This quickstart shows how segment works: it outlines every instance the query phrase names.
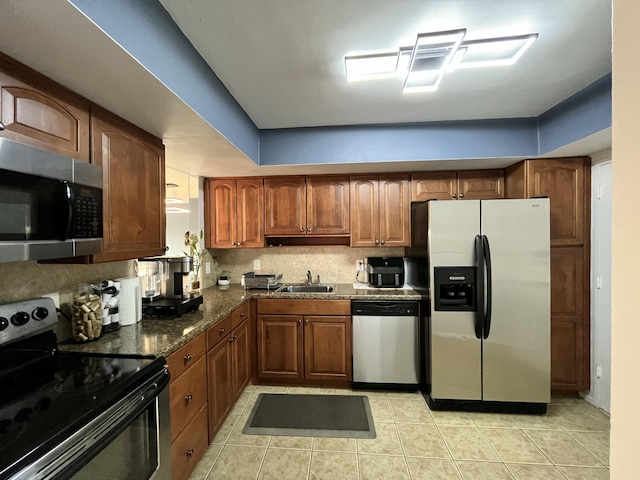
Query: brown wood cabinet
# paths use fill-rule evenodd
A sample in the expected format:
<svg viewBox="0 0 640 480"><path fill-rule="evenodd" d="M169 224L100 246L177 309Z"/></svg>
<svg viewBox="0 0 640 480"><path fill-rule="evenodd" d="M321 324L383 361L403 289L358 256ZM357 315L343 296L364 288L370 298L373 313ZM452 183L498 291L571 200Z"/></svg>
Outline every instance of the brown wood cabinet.
<svg viewBox="0 0 640 480"><path fill-rule="evenodd" d="M207 425L206 421L207 407L207 389L204 380L206 376L205 345L205 337L203 333L169 356L167 362L171 376L169 388L171 424L173 479L187 479L198 461L204 454L207 448Z"/></svg>
<svg viewBox="0 0 640 480"><path fill-rule="evenodd" d="M411 201L422 201L432 199L442 200L461 199L495 199L504 198L505 194L504 183L504 170L472 170L468 171L444 171L416 173L411 175Z"/></svg>
<svg viewBox="0 0 640 480"><path fill-rule="evenodd" d="M259 178L244 178L240 179L207 179L205 185L205 223L207 248L257 248L264 247L264 193L263 180Z"/></svg>
<svg viewBox="0 0 640 480"><path fill-rule="evenodd" d="M42 149L47 150L88 162L90 158L89 121L89 102L22 64L0 53L0 136Z"/></svg>
<svg viewBox="0 0 640 480"><path fill-rule="evenodd" d="M93 256L92 260L96 262L120 260L163 254L165 245L165 176L164 147L161 140L149 134L103 110L97 108L92 110L92 162L103 167L103 210L104 224L102 253Z"/></svg>
<svg viewBox="0 0 640 480"><path fill-rule="evenodd" d="M235 402L251 379L251 366L255 344L252 329L255 325L250 316L250 304L246 303L239 307L230 315L207 330L207 350L208 416L208 430L209 442L213 441L215 436Z"/></svg>
<svg viewBox="0 0 640 480"><path fill-rule="evenodd" d="M272 236L290 236L313 235L323 236L348 235L350 226L349 217L349 180L343 177L325 176L305 177L277 177L265 179L265 193L266 215L265 234Z"/></svg>
<svg viewBox="0 0 640 480"><path fill-rule="evenodd" d="M286 383L309 384L327 384L346 387L352 380L350 301L346 300L297 300L259 299L257 308L258 316L258 378Z"/></svg>
<svg viewBox="0 0 640 480"><path fill-rule="evenodd" d="M507 198L528 198L545 195L550 198L551 248L551 381L553 390L572 392L588 390L590 386L590 304L589 280L590 262L590 159L586 157L526 160L507 168L505 182Z"/></svg>
<svg viewBox="0 0 640 480"><path fill-rule="evenodd" d="M379 246L410 246L410 204L411 200L409 174L394 174L392 175L377 175L355 176L350 177L351 201L351 247Z"/></svg>

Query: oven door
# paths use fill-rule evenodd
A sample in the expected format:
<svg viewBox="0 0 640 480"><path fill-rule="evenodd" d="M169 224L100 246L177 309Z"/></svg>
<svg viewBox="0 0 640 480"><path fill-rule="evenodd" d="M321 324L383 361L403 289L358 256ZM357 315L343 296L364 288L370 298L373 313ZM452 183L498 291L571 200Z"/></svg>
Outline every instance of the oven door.
<svg viewBox="0 0 640 480"><path fill-rule="evenodd" d="M125 480L171 480L170 422L169 417L168 372L164 370L108 409L35 462L10 479L22 479Z"/></svg>

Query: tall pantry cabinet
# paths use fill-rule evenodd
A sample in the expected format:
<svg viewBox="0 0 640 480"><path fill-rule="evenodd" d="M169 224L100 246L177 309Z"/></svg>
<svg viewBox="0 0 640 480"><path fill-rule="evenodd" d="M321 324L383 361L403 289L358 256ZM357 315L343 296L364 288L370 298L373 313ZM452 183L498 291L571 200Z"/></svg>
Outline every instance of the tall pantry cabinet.
<svg viewBox="0 0 640 480"><path fill-rule="evenodd" d="M550 198L551 250L551 388L556 391L575 392L588 390L590 386L590 318L589 272L590 258L590 157L574 157L572 158L525 160L506 169L505 188L507 198L528 198L545 196Z"/></svg>

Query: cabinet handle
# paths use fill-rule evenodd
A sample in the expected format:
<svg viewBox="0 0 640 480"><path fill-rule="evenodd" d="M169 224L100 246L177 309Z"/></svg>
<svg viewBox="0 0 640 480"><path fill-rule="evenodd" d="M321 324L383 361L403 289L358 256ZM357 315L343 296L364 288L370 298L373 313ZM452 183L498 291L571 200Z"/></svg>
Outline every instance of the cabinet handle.
<svg viewBox="0 0 640 480"><path fill-rule="evenodd" d="M236 246L242 246L242 242L236 242Z"/></svg>
<svg viewBox="0 0 640 480"><path fill-rule="evenodd" d="M236 242L232 242L231 245L234 246L236 245Z"/></svg>
<svg viewBox="0 0 640 480"><path fill-rule="evenodd" d="M245 315L245 313L240 313L240 317L244 317Z"/></svg>
<svg viewBox="0 0 640 480"><path fill-rule="evenodd" d="M225 332L225 328L220 328L219 331L220 334L223 334Z"/></svg>
<svg viewBox="0 0 640 480"><path fill-rule="evenodd" d="M384 245L385 244L385 240L381 240L381 244Z"/></svg>
<svg viewBox="0 0 640 480"><path fill-rule="evenodd" d="M379 245L379 241L377 238L375 241L376 246L378 243Z"/></svg>
<svg viewBox="0 0 640 480"><path fill-rule="evenodd" d="M305 324L308 324L309 322L309 320L307 319L305 319Z"/></svg>
<svg viewBox="0 0 640 480"><path fill-rule="evenodd" d="M454 192L454 194L452 194L452 198L455 198L453 199L457 198L457 196Z"/></svg>
<svg viewBox="0 0 640 480"><path fill-rule="evenodd" d="M238 338L237 335L233 335L229 337L229 342L233 342Z"/></svg>
<svg viewBox="0 0 640 480"><path fill-rule="evenodd" d="M194 453L194 450L192 449L190 449L186 451L186 456L188 457L192 457Z"/></svg>
<svg viewBox="0 0 640 480"><path fill-rule="evenodd" d="M188 403L192 401L193 399L192 395L190 394L185 396L185 401Z"/></svg>
<svg viewBox="0 0 640 480"><path fill-rule="evenodd" d="M302 323L302 320L300 319L297 320L298 323Z"/></svg>
<svg viewBox="0 0 640 480"><path fill-rule="evenodd" d="M301 232L305 232L305 228L303 227L301 227L300 230Z"/></svg>
<svg viewBox="0 0 640 480"><path fill-rule="evenodd" d="M307 228L307 232L311 233L312 231L312 227L308 227L310 228Z"/></svg>
<svg viewBox="0 0 640 480"><path fill-rule="evenodd" d="M187 354L187 355L184 356L184 361L186 362L190 362L192 360L192 356Z"/></svg>
<svg viewBox="0 0 640 480"><path fill-rule="evenodd" d="M464 198L464 193L460 193L459 196L459 198Z"/></svg>

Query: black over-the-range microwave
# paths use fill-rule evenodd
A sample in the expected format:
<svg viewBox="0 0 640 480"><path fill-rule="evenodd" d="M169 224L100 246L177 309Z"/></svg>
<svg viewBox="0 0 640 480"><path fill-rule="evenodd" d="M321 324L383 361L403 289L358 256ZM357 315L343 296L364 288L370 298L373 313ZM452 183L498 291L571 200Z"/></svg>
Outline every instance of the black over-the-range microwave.
<svg viewBox="0 0 640 480"><path fill-rule="evenodd" d="M5 138L0 138L0 262L62 258L99 253L102 248L103 225L102 190L102 167L21 144Z"/></svg>

